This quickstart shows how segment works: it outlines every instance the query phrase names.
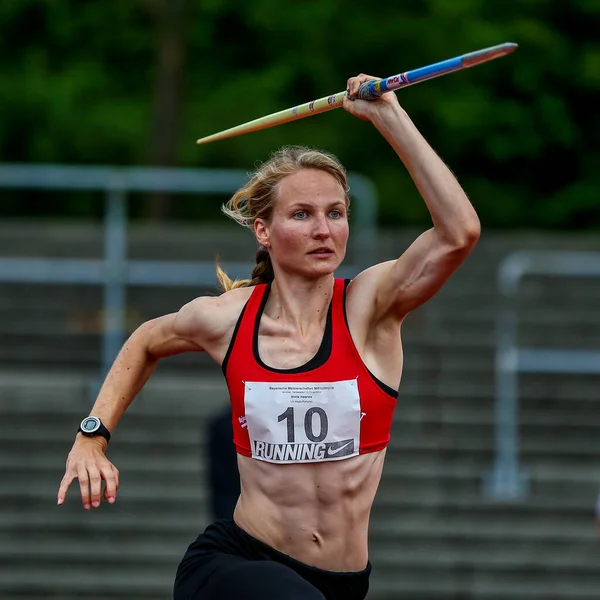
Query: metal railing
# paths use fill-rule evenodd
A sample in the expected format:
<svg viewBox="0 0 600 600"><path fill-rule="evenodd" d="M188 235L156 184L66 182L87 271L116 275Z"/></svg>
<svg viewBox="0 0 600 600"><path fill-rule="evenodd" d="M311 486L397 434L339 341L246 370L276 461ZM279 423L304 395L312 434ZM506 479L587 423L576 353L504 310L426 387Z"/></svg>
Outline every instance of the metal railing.
<svg viewBox="0 0 600 600"><path fill-rule="evenodd" d="M498 271L498 283L502 304L497 320L495 374L495 456L493 468L485 477L485 492L497 499L517 499L525 496L529 489L529 479L526 472L520 467L518 421L518 374L524 373L600 374L600 351L568 349L520 348L517 343L518 321L514 305L522 278L526 275L573 277L600 277L600 253L580 252L555 252L521 251L510 254L502 262Z"/></svg>
<svg viewBox="0 0 600 600"><path fill-rule="evenodd" d="M125 330L126 287L138 285L173 286L196 284L216 285L214 262L205 261L185 262L128 260L127 255L127 192L158 192L231 194L244 184L248 176L244 171L223 169L131 168L13 164L0 166L0 188L58 190L92 190L105 192L104 240L104 259L98 260L85 259L0 258L0 282L103 285L102 376L108 371L124 340ZM375 262L377 207L376 189L371 180L361 174L349 173L348 180L352 191L353 205L356 218L352 218L354 243L350 266L340 268L337 275L349 277ZM226 263L223 266L232 278L246 278L254 266L249 262Z"/></svg>

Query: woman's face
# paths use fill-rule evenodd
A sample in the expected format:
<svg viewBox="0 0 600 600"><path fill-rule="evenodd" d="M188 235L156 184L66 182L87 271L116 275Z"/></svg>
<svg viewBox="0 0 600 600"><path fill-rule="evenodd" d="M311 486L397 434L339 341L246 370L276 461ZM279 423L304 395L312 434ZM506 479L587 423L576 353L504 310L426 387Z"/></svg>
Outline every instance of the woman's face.
<svg viewBox="0 0 600 600"><path fill-rule="evenodd" d="M257 219L254 226L258 241L269 249L274 269L314 278L333 273L344 259L349 232L346 199L343 189L333 176L324 171L313 169L304 169L286 177L279 183L277 196L270 222Z"/></svg>

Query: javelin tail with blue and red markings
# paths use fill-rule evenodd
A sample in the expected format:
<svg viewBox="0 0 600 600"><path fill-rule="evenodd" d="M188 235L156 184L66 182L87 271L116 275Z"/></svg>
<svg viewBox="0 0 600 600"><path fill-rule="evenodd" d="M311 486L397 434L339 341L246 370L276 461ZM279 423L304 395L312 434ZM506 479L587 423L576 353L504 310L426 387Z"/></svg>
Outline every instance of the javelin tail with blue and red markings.
<svg viewBox="0 0 600 600"><path fill-rule="evenodd" d="M357 97L364 100L374 100L383 94L453 72L474 66L506 55L514 51L518 46L514 43L505 43L479 50L386 78L364 82L360 87ZM324 112L341 107L347 92L343 91L310 102L277 112L197 140L197 144L203 144L264 129Z"/></svg>

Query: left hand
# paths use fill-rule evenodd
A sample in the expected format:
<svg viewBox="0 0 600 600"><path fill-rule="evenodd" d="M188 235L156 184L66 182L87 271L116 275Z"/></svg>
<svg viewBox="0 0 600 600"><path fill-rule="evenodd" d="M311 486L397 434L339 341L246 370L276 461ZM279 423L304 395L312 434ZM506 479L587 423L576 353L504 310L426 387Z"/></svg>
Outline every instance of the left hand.
<svg viewBox="0 0 600 600"><path fill-rule="evenodd" d="M396 94L392 91L384 93L380 98L368 101L358 99L352 100L347 96L343 98L343 109L364 121L372 121L384 112L392 111L400 107ZM358 76L347 79L347 92L350 97L355 97L361 84L367 81L381 79L376 77L360 73Z"/></svg>

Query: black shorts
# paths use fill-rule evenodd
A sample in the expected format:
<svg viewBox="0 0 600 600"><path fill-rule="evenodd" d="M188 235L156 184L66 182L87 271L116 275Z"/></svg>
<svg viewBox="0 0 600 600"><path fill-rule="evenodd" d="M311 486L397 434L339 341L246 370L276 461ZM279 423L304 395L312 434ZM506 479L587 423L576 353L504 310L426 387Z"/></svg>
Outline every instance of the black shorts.
<svg viewBox="0 0 600 600"><path fill-rule="evenodd" d="M367 594L371 569L370 562L364 570L356 572L339 572L324 570L304 564L254 538L243 530L231 519L217 521L208 527L189 547L178 568L174 586L174 600L364 600Z"/></svg>

